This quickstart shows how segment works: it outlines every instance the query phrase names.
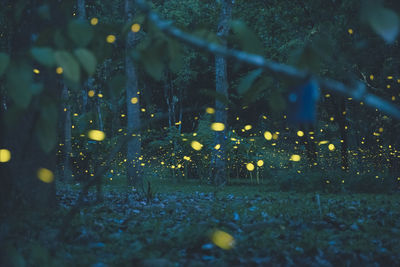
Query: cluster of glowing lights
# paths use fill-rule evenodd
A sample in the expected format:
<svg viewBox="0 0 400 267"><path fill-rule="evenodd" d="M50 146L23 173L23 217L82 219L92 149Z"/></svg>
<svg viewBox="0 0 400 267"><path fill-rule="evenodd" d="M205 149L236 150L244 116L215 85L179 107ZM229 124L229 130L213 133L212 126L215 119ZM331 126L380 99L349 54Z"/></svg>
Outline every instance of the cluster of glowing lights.
<svg viewBox="0 0 400 267"><path fill-rule="evenodd" d="M94 17L90 20L91 25L93 26L97 25L99 21L98 18Z"/></svg>
<svg viewBox="0 0 400 267"><path fill-rule="evenodd" d="M209 114L214 114L215 113L215 109L211 107L207 107L206 109L206 113Z"/></svg>
<svg viewBox="0 0 400 267"><path fill-rule="evenodd" d="M54 180L54 176L53 172L48 169L44 168L40 168L37 172L37 176L39 180L45 183L52 183Z"/></svg>
<svg viewBox="0 0 400 267"><path fill-rule="evenodd" d="M137 104L139 100L138 101L138 97L135 97L131 98L131 103L133 104Z"/></svg>
<svg viewBox="0 0 400 267"><path fill-rule="evenodd" d="M11 160L11 152L7 149L0 149L0 162L3 163L7 162Z"/></svg>
<svg viewBox="0 0 400 267"><path fill-rule="evenodd" d="M301 156L296 154L292 154L294 155L291 155L290 160L291 161L297 162L301 160Z"/></svg>
<svg viewBox="0 0 400 267"><path fill-rule="evenodd" d="M140 24L136 23L131 26L131 31L135 33L139 32L141 28Z"/></svg>
<svg viewBox="0 0 400 267"><path fill-rule="evenodd" d="M220 230L217 230L213 232L211 236L211 240L214 244L222 249L227 250L231 249L234 247L235 243L233 236L225 232Z"/></svg>
<svg viewBox="0 0 400 267"><path fill-rule="evenodd" d="M97 130L90 130L88 133L88 137L93 140L97 141L101 141L105 139L105 133L103 131Z"/></svg>
<svg viewBox="0 0 400 267"><path fill-rule="evenodd" d="M117 40L116 39L115 35L108 35L106 38L107 43L113 43Z"/></svg>
<svg viewBox="0 0 400 267"><path fill-rule="evenodd" d="M56 69L56 73L60 75L61 74L63 73L63 68L61 67L57 67Z"/></svg>
<svg viewBox="0 0 400 267"><path fill-rule="evenodd" d="M226 126L222 123L218 122L215 122L211 124L210 128L214 131L224 131L225 127Z"/></svg>
<svg viewBox="0 0 400 267"><path fill-rule="evenodd" d="M191 144L191 146L194 150L199 151L203 148L203 146L200 142L196 141L192 141Z"/></svg>
<svg viewBox="0 0 400 267"><path fill-rule="evenodd" d="M248 171L252 171L256 168L255 167L253 163L248 163L247 162L246 167Z"/></svg>
<svg viewBox="0 0 400 267"><path fill-rule="evenodd" d="M273 136L271 132L267 131L265 131L264 134L264 138L269 141L272 140Z"/></svg>

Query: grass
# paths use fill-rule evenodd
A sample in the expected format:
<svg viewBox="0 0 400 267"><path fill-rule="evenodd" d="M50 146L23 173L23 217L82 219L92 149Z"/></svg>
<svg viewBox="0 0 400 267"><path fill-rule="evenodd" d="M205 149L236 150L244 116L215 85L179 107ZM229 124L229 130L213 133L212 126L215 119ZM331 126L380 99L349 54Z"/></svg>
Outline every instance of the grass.
<svg viewBox="0 0 400 267"><path fill-rule="evenodd" d="M79 186L61 187L58 193L61 206L49 219L22 220L14 227L21 233L31 233L10 238L6 248L15 259L23 259L28 265L55 266L233 266L297 265L301 266L318 265L399 265L400 215L400 196L396 194L351 194L345 193L333 194L319 193L320 206L316 200L316 193L270 192L267 186L232 185L220 188L191 181L176 183L169 180L152 179L150 182L155 194L151 202L126 189L124 177L110 181L104 181L104 203L83 207L68 229L61 229L67 233L67 239L62 242L52 237L62 217L77 196ZM221 249L210 238L215 230L223 231L234 237L235 245L230 249ZM96 193L91 191L88 197L94 199Z"/></svg>

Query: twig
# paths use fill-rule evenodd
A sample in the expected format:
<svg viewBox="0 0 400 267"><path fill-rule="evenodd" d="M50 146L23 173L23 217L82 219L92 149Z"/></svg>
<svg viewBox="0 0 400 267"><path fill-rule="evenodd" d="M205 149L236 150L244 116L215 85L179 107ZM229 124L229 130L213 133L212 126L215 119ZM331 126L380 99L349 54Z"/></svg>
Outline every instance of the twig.
<svg viewBox="0 0 400 267"><path fill-rule="evenodd" d="M144 0L135 0L136 5L146 14L151 22L164 33L189 45L211 53L213 54L235 59L235 60L255 67L264 69L276 75L297 80L303 80L307 78L309 74L294 67L269 60L259 55L247 53L236 49L230 49L224 46L212 43L184 32L173 26L171 21L162 20L156 13L152 12L147 4ZM367 93L365 84L360 82L355 87L349 87L338 81L319 77L315 77L319 84L321 89L330 91L353 98L354 100L363 101L366 105L379 110L400 120L400 108L388 102L373 94Z"/></svg>

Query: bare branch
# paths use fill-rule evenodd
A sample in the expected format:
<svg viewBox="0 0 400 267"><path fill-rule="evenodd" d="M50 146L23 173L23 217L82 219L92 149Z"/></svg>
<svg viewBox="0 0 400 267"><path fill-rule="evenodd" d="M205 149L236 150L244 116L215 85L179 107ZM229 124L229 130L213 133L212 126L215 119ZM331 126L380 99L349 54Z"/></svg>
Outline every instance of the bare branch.
<svg viewBox="0 0 400 267"><path fill-rule="evenodd" d="M136 5L147 15L151 22L155 24L162 32L183 42L189 45L214 54L233 59L246 64L266 70L278 76L295 80L305 80L309 75L309 73L288 65L278 63L267 59L259 55L247 53L236 49L230 49L224 46L212 43L192 35L186 33L173 26L171 21L162 20L156 13L152 12L144 0L135 0ZM315 77L319 84L321 89L333 92L350 97L356 100L364 102L366 105L379 110L400 120L400 108L388 102L373 94L368 93L365 84L360 82L355 87L350 87L338 81L319 77Z"/></svg>

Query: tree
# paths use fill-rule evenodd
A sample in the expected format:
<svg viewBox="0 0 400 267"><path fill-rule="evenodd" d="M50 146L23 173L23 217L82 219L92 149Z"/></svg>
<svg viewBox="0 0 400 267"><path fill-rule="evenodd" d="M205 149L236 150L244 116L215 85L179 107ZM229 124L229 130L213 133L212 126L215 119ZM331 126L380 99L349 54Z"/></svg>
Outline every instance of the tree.
<svg viewBox="0 0 400 267"><path fill-rule="evenodd" d="M216 147L212 157L213 179L215 184L219 185L226 182L226 154L225 149L226 129L215 132L215 140L214 142ZM226 99L228 99L228 88L227 67L226 58L220 55L216 55L215 60L216 93L222 96ZM223 0L221 3L221 11L218 25L217 34L222 44L226 45L226 37L229 32L233 0ZM215 116L215 121L222 124L227 128L227 105L218 98L216 98L215 109L216 109Z"/></svg>
<svg viewBox="0 0 400 267"><path fill-rule="evenodd" d="M127 121L127 132L133 135L132 139L128 142L127 151L127 174L128 184L137 187L142 186L142 179L140 169L141 169L139 159L141 151L141 143L139 130L141 125L140 120L140 115L139 96L137 72L132 58L130 54L131 50L135 47L136 35L133 31L129 31L126 38L125 57L126 88ZM133 19L134 10L132 1L128 0L125 0L125 16L127 21L131 22Z"/></svg>

